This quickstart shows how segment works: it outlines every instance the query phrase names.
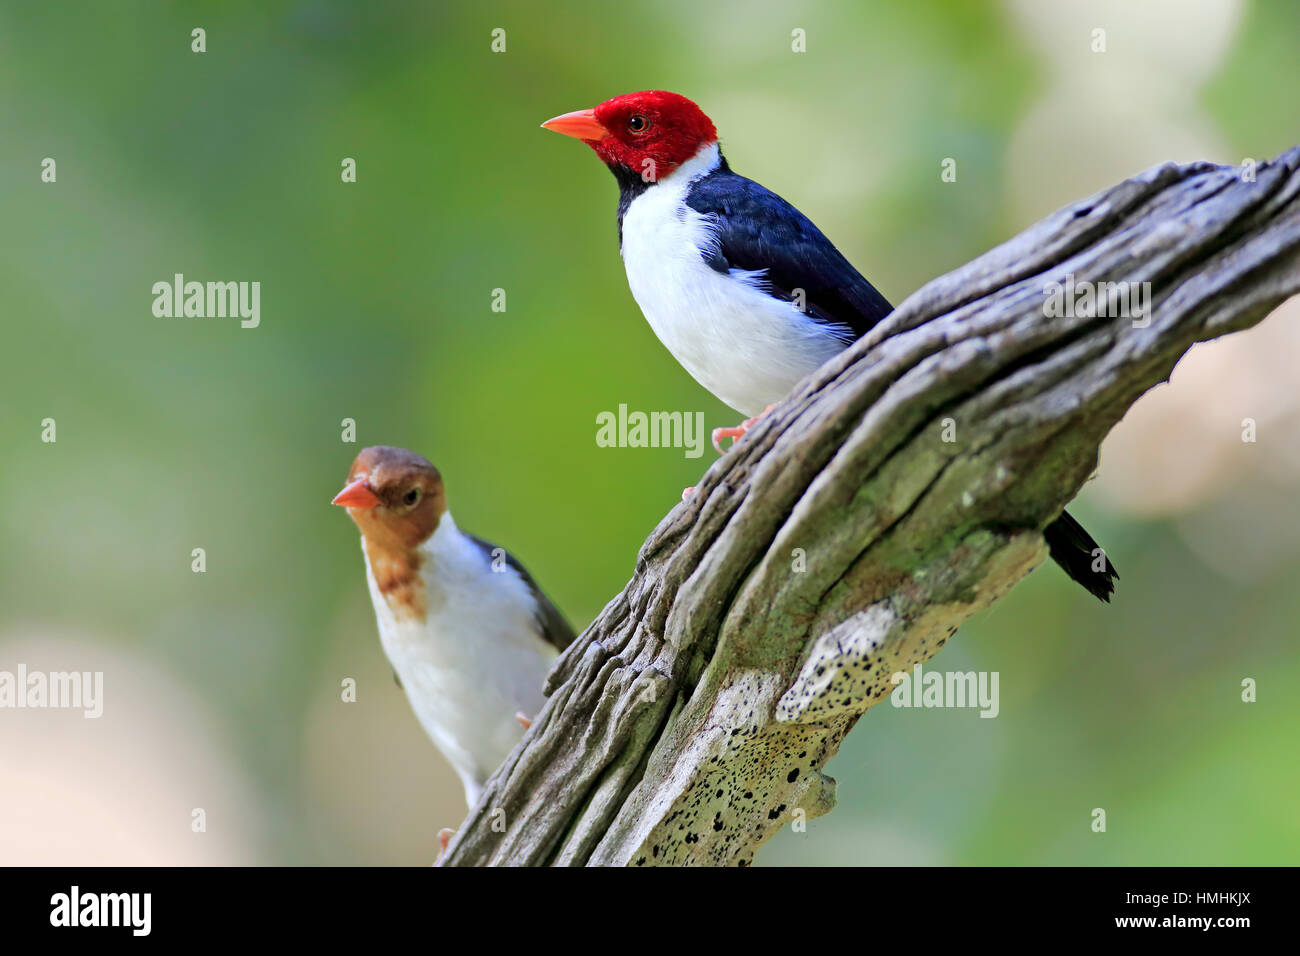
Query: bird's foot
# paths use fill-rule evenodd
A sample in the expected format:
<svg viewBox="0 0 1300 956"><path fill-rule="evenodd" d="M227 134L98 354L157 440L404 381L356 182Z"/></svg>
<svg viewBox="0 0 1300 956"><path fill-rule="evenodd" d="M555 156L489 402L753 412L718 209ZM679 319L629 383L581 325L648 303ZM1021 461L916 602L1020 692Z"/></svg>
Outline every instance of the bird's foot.
<svg viewBox="0 0 1300 956"><path fill-rule="evenodd" d="M731 438L733 444L746 434L747 430L758 421L758 417L748 419L737 426L715 428L711 434L713 445L718 454L724 454L724 449L721 443L723 438Z"/></svg>
<svg viewBox="0 0 1300 956"><path fill-rule="evenodd" d="M696 486L689 486L683 489L681 497L683 501L687 500L693 492Z"/></svg>
<svg viewBox="0 0 1300 956"><path fill-rule="evenodd" d="M719 454L723 454L724 450L721 444L722 439L730 437L733 445L748 432L774 405L769 405L762 413L746 420L737 426L718 428L714 429L711 434L713 446Z"/></svg>
<svg viewBox="0 0 1300 956"><path fill-rule="evenodd" d="M443 828L438 832L437 837L439 843L440 849L433 866L439 865L446 853L451 836L456 832L450 828Z"/></svg>
<svg viewBox="0 0 1300 956"><path fill-rule="evenodd" d="M531 726L532 720L521 712L516 712L515 718L522 726L527 731Z"/></svg>

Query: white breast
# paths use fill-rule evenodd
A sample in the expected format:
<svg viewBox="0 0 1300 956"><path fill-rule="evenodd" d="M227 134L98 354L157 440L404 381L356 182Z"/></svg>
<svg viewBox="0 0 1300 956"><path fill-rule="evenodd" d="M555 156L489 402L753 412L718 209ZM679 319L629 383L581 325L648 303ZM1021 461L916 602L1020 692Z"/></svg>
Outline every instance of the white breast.
<svg viewBox="0 0 1300 956"><path fill-rule="evenodd" d="M769 296L760 287L758 274L735 270L725 276L708 266L700 252L715 241L708 219L685 204L689 183L717 167L721 159L714 143L633 200L622 222L622 254L631 292L657 336L694 379L728 405L747 416L757 415L790 392L795 384L845 347L846 342L787 302Z"/></svg>
<svg viewBox="0 0 1300 956"><path fill-rule="evenodd" d="M396 616L378 589L367 559L367 573L382 645L422 726L462 779L468 804L474 805L483 785L522 737L523 729L514 716L518 712L534 717L543 704L542 686L556 652L541 636L531 592L520 576L504 562L494 562L457 528L449 513L444 514L435 533L421 548L424 560L420 570L428 596L425 620Z"/></svg>

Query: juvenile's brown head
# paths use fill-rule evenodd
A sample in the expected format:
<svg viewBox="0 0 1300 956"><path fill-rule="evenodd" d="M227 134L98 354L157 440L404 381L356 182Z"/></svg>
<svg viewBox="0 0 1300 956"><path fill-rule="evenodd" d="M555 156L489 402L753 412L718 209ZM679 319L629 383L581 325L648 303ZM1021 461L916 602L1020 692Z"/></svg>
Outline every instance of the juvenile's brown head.
<svg viewBox="0 0 1300 956"><path fill-rule="evenodd" d="M416 548L432 535L446 509L445 493L442 478L436 467L423 457L408 450L390 446L375 446L362 449L352 464L344 489L331 502L347 508L349 514L366 537L390 547Z"/></svg>
<svg viewBox="0 0 1300 956"><path fill-rule="evenodd" d="M345 507L364 537L370 564L380 590L395 610L423 613L423 588L418 586L419 546L433 534L446 510L445 491L440 473L428 460L408 450L390 446L374 446L363 449L354 460L344 487L331 503Z"/></svg>

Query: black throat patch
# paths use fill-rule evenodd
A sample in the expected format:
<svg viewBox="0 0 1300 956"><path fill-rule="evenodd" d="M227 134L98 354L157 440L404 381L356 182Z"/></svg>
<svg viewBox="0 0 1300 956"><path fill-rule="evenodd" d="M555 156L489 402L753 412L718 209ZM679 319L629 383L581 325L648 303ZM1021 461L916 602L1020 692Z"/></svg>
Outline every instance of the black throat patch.
<svg viewBox="0 0 1300 956"><path fill-rule="evenodd" d="M609 167L619 185L619 199L617 211L618 234L620 254L622 247L622 230L624 218L632 202L641 195L655 183L645 181L641 175L625 165L621 164Z"/></svg>

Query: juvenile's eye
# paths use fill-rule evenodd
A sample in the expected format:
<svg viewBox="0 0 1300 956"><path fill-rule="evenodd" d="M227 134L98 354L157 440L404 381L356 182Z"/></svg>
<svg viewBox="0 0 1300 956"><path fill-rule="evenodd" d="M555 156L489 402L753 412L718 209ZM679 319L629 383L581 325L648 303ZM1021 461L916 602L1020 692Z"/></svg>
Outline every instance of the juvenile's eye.
<svg viewBox="0 0 1300 956"><path fill-rule="evenodd" d="M644 131L649 128L650 124L648 120L643 116L639 115L633 115L627 122L627 128L634 133L639 133Z"/></svg>
<svg viewBox="0 0 1300 956"><path fill-rule="evenodd" d="M412 506L417 503L421 494L419 487L413 487L404 494L402 500L404 505L408 506Z"/></svg>

